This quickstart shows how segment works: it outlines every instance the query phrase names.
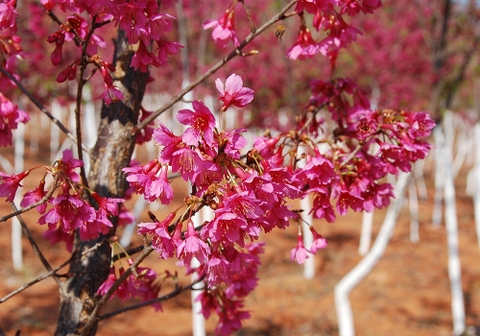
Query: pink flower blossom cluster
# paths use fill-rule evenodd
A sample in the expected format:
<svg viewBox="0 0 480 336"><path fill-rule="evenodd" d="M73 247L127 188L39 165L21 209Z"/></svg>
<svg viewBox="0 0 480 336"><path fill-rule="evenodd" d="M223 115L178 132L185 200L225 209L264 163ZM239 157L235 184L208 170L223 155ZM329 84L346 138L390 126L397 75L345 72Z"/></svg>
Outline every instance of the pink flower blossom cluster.
<svg viewBox="0 0 480 336"><path fill-rule="evenodd" d="M235 20L234 10L232 4L218 20L209 20L203 24L203 29L209 29L213 28L212 37L216 43L225 48L230 39L237 48L240 44L235 31Z"/></svg>
<svg viewBox="0 0 480 336"><path fill-rule="evenodd" d="M156 0L111 1L107 0L97 1L49 0L41 0L44 7L49 11L59 8L63 11L73 12L61 26L59 30L49 36L48 42L55 44L55 48L51 55L52 64L57 65L63 61L63 48L66 41L77 40L76 45L81 53L83 49L83 44L87 45L85 57L89 58L88 62L94 64L101 72L105 86L104 92L100 97L108 104L124 98L122 92L113 85L113 81L109 72L116 70L112 65L100 60L97 54L97 47L105 47L106 43L100 36L93 33L98 27L107 23L113 22L126 32L128 42L133 45L137 45L136 50L131 62L131 66L146 73L149 65L157 67L166 64L169 56L177 53L182 46L178 43L168 41L164 35L172 30L174 17L168 14L159 13L159 6ZM58 82L75 79L78 66L82 62L82 57L78 57L63 70L57 77ZM90 26L88 21L80 15L84 12L88 13L91 19Z"/></svg>
<svg viewBox="0 0 480 336"><path fill-rule="evenodd" d="M26 124L30 119L29 115L25 112L19 109L18 106L11 101L0 92L0 146L8 146L12 145L12 130L16 129L19 123Z"/></svg>
<svg viewBox="0 0 480 336"><path fill-rule="evenodd" d="M74 158L72 151L68 149L63 152L63 157L46 170L58 181L54 187L57 192L50 198L35 207L41 215L38 221L40 225L48 224L48 230L45 235L53 244L62 241L67 242L67 248L71 250L73 239L73 233L78 229L81 239L88 240L96 238L101 234L106 234L112 226L110 218L119 215L119 203L123 202L123 199L102 197L95 192L91 192L91 196L96 202L98 206L94 208L89 202L82 197L83 188L80 184L80 177L75 169L82 166L83 162ZM26 171L19 174L8 175L0 172L0 197L6 197L7 202L13 201L18 188L23 180L29 175L30 171ZM42 201L47 193L45 189L45 179L42 179L36 188L25 193L20 205L26 207Z"/></svg>
<svg viewBox="0 0 480 336"><path fill-rule="evenodd" d="M287 51L288 58L293 59L302 59L313 56L319 53L329 57L333 66L335 62L339 49L344 48L357 38L362 32L346 21L344 15L352 17L361 13L366 14L371 13L381 6L381 0L300 0L296 2L295 11L298 15L300 19L300 27L296 41L293 44ZM235 47L239 47L240 43L235 30L235 6L238 1L234 1L217 20L209 20L202 25L204 29L213 29L212 33L212 37L218 45L225 47L229 41L232 41ZM313 15L312 24L316 31L321 31L325 32L326 37L317 42L312 36L305 19L305 14L309 14Z"/></svg>
<svg viewBox="0 0 480 336"><path fill-rule="evenodd" d="M158 157L145 165L123 169L131 186L149 201L159 200L167 205L174 197L167 176L168 167L192 184L193 194L185 199L185 211L177 218L178 208L163 220L139 224L138 233L149 237L154 248L162 259L177 257L180 264L190 269L191 260L196 259L201 265L194 270L204 277L206 291L200 298L203 305L203 314L207 317L215 310L220 317L217 333L227 334L239 328L241 320L248 317L248 313L242 310L242 299L255 287L258 246L250 243L259 239L260 233L287 227L291 219L299 222L299 215L289 207L289 200L313 197L313 216L333 222L338 214L343 215L350 209L357 211L368 211L388 205L393 195L391 185L381 180L388 174L411 170L411 162L424 158L431 146L421 138L429 135L434 123L427 114L393 110L372 111L366 99L354 83L343 78L327 82L313 81L310 104L296 131L269 137L259 137L245 157L240 154L246 144L241 130L222 131L215 128L215 117L201 101L193 101L193 110L185 109L178 112L177 118L186 128L182 135L176 135L162 124L154 131L153 139L161 148ZM221 112L230 105L245 106L253 97L253 92L244 88L240 77L232 74L224 84L218 78L216 82L222 104ZM311 226L314 242L308 250L303 244L303 234L300 229L296 247L291 250L291 259L301 263L312 254L327 246L326 240ZM195 228L191 218L203 206L211 207L214 218ZM327 134L319 115L330 111L330 122L335 125L331 134ZM331 144L330 148L320 151L318 142ZM297 152L301 146L305 149L304 154ZM377 152L371 150L373 146L378 146Z"/></svg>
<svg viewBox="0 0 480 336"><path fill-rule="evenodd" d="M136 274L130 274L126 281L121 283L110 298L111 299L116 296L123 301L135 298L139 298L143 301L149 301L157 298L160 290L161 284L158 280L158 274L153 269L146 267L136 267ZM105 282L98 289L97 294L104 295L124 272L124 268L120 266L117 271L115 266L113 264L110 268L110 272ZM153 304L154 310L163 310L159 302ZM133 265L133 260L129 257L127 260L129 266Z"/></svg>
<svg viewBox="0 0 480 336"><path fill-rule="evenodd" d="M11 0L0 3L0 65L7 71L18 79L18 76L14 76L17 59L21 58L23 52L20 44L21 40L19 36L15 35L17 31L16 17L19 15L16 9L16 0ZM4 95L8 88L15 88L15 83L2 73L0 73L0 86L3 90L0 93L0 147L12 145L12 130L17 128L18 123L26 124L30 119L27 113L19 109L17 105L12 102L8 97Z"/></svg>

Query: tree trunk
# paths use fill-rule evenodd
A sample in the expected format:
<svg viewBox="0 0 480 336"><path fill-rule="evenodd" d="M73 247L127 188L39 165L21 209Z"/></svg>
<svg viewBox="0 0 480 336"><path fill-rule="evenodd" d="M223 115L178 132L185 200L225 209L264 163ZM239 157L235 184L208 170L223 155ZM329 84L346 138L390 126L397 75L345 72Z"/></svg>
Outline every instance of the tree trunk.
<svg viewBox="0 0 480 336"><path fill-rule="evenodd" d="M135 137L132 132L137 122L140 106L145 90L148 74L136 71L129 66L134 52L127 44L125 33L120 30L115 44L114 64L116 68L114 76L114 85L121 89L125 97L124 101L118 101L109 105L103 104L101 112L101 120L98 130L98 138L91 154L91 168L88 180L90 189L105 197L123 197L127 185L122 169L129 164L135 143ZM109 238L115 235L117 219L112 219L113 227L109 234L101 236L97 239L89 241L81 241L77 232L73 249L77 253L81 253L100 243L101 245L83 257L75 259L70 266L69 277L60 288L60 312L57 324L56 335L73 335L82 332L86 321L91 314L98 300L96 293L100 285L105 281L108 276L111 258L111 252ZM89 335L96 334L97 324L90 331Z"/></svg>

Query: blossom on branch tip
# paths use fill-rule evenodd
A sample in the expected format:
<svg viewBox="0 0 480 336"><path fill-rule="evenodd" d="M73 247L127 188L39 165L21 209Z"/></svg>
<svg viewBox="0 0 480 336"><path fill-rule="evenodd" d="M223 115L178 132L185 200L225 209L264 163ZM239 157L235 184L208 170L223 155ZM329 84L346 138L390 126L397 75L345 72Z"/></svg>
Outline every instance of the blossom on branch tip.
<svg viewBox="0 0 480 336"><path fill-rule="evenodd" d="M25 177L29 175L29 171L28 170L18 174L14 174L10 175L0 172L0 197L6 197L6 202L13 202L17 189L22 186L21 182Z"/></svg>
<svg viewBox="0 0 480 336"><path fill-rule="evenodd" d="M221 18L217 20L210 20L204 23L203 26L204 29L209 29L213 27L212 36L216 43L223 47L225 47L228 41L228 40L232 40L236 48L240 45L240 44L235 32L234 23L234 10L227 9Z"/></svg>
<svg viewBox="0 0 480 336"><path fill-rule="evenodd" d="M45 196L45 189L44 191L45 181L41 180L39 184L34 190L30 190L26 192L20 204L21 207L26 207L39 201ZM45 203L36 207L37 211L41 214L45 212L47 204Z"/></svg>
<svg viewBox="0 0 480 336"><path fill-rule="evenodd" d="M79 183L80 181L80 177L78 173L74 171L74 169L83 166L83 161L73 158L73 152L69 149L67 149L62 152L62 158L57 161L57 166L52 169L54 174L61 174L62 177L74 182Z"/></svg>
<svg viewBox="0 0 480 336"><path fill-rule="evenodd" d="M308 257L309 259L309 254L308 256L309 251L305 248L303 241L303 237L301 233L299 232L297 236L297 246L290 251L291 261L295 261L299 264L303 264Z"/></svg>
<svg viewBox="0 0 480 336"><path fill-rule="evenodd" d="M18 13L16 9L15 10L16 4L16 0L11 0L3 3L0 3L0 30L6 29L10 29L10 34L15 34L16 30L17 30L16 19L15 17L18 16Z"/></svg>
<svg viewBox="0 0 480 336"><path fill-rule="evenodd" d="M112 103L112 102L116 102L124 99L124 96L121 90L116 87L112 85L107 85L105 82L104 87L104 92L98 97L95 99L103 99L106 105L107 104L108 105Z"/></svg>
<svg viewBox="0 0 480 336"><path fill-rule="evenodd" d="M12 131L17 128L18 123L26 124L30 119L29 115L25 112L19 109L17 105L13 103L0 92L0 146L7 146L12 145Z"/></svg>
<svg viewBox="0 0 480 336"><path fill-rule="evenodd" d="M318 43L314 41L308 28L304 26L302 26L298 34L296 42L289 48L287 52L288 58L293 60L300 59L304 59L307 57L311 57L318 53L322 51Z"/></svg>
<svg viewBox="0 0 480 336"><path fill-rule="evenodd" d="M326 248L327 246L327 240L320 235L313 227L314 226L309 226L310 230L313 236L313 241L310 247L309 252L313 253L311 254L316 254L316 252L320 249Z"/></svg>
<svg viewBox="0 0 480 336"><path fill-rule="evenodd" d="M228 77L224 85L218 77L215 82L216 87L221 97L217 98L223 102L222 111L226 111L231 105L241 108L244 107L252 101L254 97L254 90L247 87L243 87L243 81L241 77L234 73Z"/></svg>

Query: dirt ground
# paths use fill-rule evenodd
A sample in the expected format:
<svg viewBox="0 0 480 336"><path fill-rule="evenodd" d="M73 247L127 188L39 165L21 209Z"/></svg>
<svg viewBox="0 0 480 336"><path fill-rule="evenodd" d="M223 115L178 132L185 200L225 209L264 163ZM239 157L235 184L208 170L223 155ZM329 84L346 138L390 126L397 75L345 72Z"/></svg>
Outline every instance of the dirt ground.
<svg viewBox="0 0 480 336"><path fill-rule="evenodd" d="M412 243L409 238L410 222L408 207L404 206L385 254L373 271L350 294L357 335L451 335L452 324L445 227L435 228L431 225L433 190L432 173L427 163L425 175L428 188L428 200L420 202L420 242ZM263 264L259 273L259 286L246 302L246 307L253 315L236 335L338 335L333 290L340 279L361 260L358 249L361 226L361 215L351 214L330 225L322 220L315 223L317 230L328 239L329 246L318 253L315 259L315 278L307 281L303 276L303 267L289 260L289 251L295 244L296 230L293 226L284 231L278 231L263 237L267 243L266 252L262 257ZM26 290L0 305L0 326L8 336L20 330L22 335L52 335L56 322L59 300L55 282L50 278ZM163 303L163 313L157 313L150 307L119 315L101 323L97 335L154 335L179 336L192 335L190 301L190 292ZM480 252L475 231L472 199L464 193L468 168L464 167L456 182L459 237L463 289L468 326L480 329ZM45 272L27 241L23 239L24 267L21 271L13 271L11 257L11 224L0 223L0 278L0 296L2 297L27 282ZM63 245L52 246L40 237L46 228L36 225L36 217L34 213L23 216L50 263L55 267L68 258ZM153 255L147 263L157 270L174 269L174 264L161 262ZM38 155L27 151L26 167L31 164L49 164L44 154L39 162ZM385 211L375 211L373 237L378 233ZM103 311L108 312L123 305L115 298ZM215 320L213 316L207 323L208 334L213 335ZM3 199L0 203L0 215L11 211ZM3 149L0 154L11 157L11 149ZM131 246L137 245L142 241L137 237ZM182 284L188 284L188 278L182 278Z"/></svg>

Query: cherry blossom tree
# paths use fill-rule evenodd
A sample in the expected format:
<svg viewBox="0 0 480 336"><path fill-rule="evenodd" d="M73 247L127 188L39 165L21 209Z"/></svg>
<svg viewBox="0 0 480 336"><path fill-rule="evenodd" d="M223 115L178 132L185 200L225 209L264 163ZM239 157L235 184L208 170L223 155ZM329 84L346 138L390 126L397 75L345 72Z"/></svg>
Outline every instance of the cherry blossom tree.
<svg viewBox="0 0 480 336"><path fill-rule="evenodd" d="M353 80L333 76L338 53L350 45L361 32L356 25L358 16L371 15L381 6L380 0L330 1L292 0L266 18L262 9L279 6L275 1L255 5L238 0L203 7L196 2L185 4L185 13L210 9L213 16L200 25L211 33L219 58L205 69L199 67L199 76L153 112L143 109L142 101L155 67L173 77L183 72L170 63L183 46L176 40L172 1L137 0L123 1L98 0L94 1L42 0L41 4L11 0L0 2L0 84L4 90L0 94L2 120L0 146L12 145L12 130L29 120L29 114L18 107L14 100L22 95L49 117L76 143L76 152L64 150L60 159L47 166L29 168L25 171L0 175L0 195L12 204L13 212L2 217L1 222L17 215L28 236L28 228L20 216L27 211L38 211L38 224L47 227L45 237L53 243L65 242L72 258L54 269L30 239L48 273L42 278L51 277L58 283L60 303L56 335L93 335L102 319L146 305L162 310L161 302L191 288L194 284L180 285L174 272L159 273L140 264L154 252L162 259L175 259L190 273L196 272L205 287L199 298L205 318L214 313L220 318L215 333L225 335L239 329L250 313L243 309L243 300L256 286L260 255L265 247L258 240L260 233L285 228L294 222L299 226L298 243L291 251L291 260L301 263L327 245L326 239L309 223L315 242L307 249L303 243L299 209L293 208L289 200L313 198L312 216L331 222L351 209L361 211L387 206L393 196L392 186L384 181L385 175L412 170L411 163L424 158L431 147L424 139L435 125L426 112L390 109L372 109L366 96ZM222 119L229 109L253 106L260 87L252 70L237 64L234 70L214 78L219 106L210 109L201 99L193 99L191 108L179 109L175 118L186 127L180 135L161 123L155 124L156 118L179 102L194 88L208 92L207 83L217 71L236 58L265 67L269 65L254 59L270 52L267 45L258 42L263 34L279 40L288 21L294 32L292 40L283 39L289 46L281 57L298 61L324 55L328 61L329 75L312 80L305 100L297 107L288 129L262 135L248 148L243 129L224 129ZM124 251L119 248L115 232L132 217L123 203L133 193L141 194L148 202L171 203L175 194L170 181L179 177L191 185L191 193L176 210L167 214L150 214L150 221L139 224L138 233L144 237L143 245ZM49 49L52 76L61 89L34 91L36 83L25 80L44 55L31 60L32 68L20 66L23 59L27 60L35 54L24 53L21 33L36 34L38 48ZM96 144L90 151L83 143L82 128L83 98L89 86L101 91L97 96L102 101ZM51 94L74 102L75 130L70 131L50 114L46 105ZM146 163L131 162L134 147L149 140L159 147L158 157ZM18 207L13 201L18 188L33 170L42 170L44 175L35 189L26 191ZM114 296L124 300L140 298L143 304L104 314L101 308ZM195 227L192 219L204 206L213 210L213 219ZM33 27L19 27L24 5L31 9ZM161 290L162 278L176 282L174 292L164 294ZM112 36L113 60L109 61L104 50ZM85 151L90 153L90 172L85 169ZM33 282L6 296L2 302L19 293ZM57 271L68 266L68 277L62 277ZM44 92L47 96L39 97L33 92ZM194 258L198 267L191 267Z"/></svg>

